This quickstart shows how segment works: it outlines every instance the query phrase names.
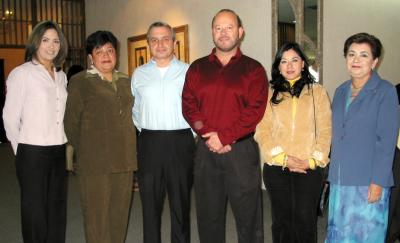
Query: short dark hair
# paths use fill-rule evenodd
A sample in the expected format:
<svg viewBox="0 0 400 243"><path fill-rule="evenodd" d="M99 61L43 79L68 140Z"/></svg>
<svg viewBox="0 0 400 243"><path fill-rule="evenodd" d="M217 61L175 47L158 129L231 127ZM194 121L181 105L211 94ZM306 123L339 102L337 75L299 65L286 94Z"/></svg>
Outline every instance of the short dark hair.
<svg viewBox="0 0 400 243"><path fill-rule="evenodd" d="M379 58L381 56L382 46L381 42L378 38L373 35L366 33L362 33L354 34L347 39L344 44L344 56L346 57L348 51L351 44L355 43L360 44L365 43L369 45L370 46L373 57L373 59Z"/></svg>
<svg viewBox="0 0 400 243"><path fill-rule="evenodd" d="M87 55L92 54L93 50L102 46L108 43L112 45L115 50L117 50L117 47L118 43L117 39L110 31L100 30L89 35L86 40L86 51Z"/></svg>
<svg viewBox="0 0 400 243"><path fill-rule="evenodd" d="M307 58L298 43L293 42L289 42L282 45L276 54L272 67L271 74L272 78L270 82L273 90L274 90L270 101L274 104L279 104L283 98L279 99L278 94L282 92L290 92L294 96L299 97L301 92L305 85L310 85L315 83L314 77L310 74L309 69L309 63ZM301 72L301 78L296 82L292 88L290 87L290 83L284 78L280 72L279 67L281 60L283 56L284 52L288 51L292 50L296 52L304 62L304 67Z"/></svg>
<svg viewBox="0 0 400 243"><path fill-rule="evenodd" d="M222 9L218 11L214 16L212 20L212 24L211 26L213 27L214 22L217 15L224 12L225 13L230 13L236 16L238 27L243 27L241 18L239 16L236 12L230 9Z"/></svg>
<svg viewBox="0 0 400 243"><path fill-rule="evenodd" d="M170 31L172 35L173 40L175 41L176 37L176 34L173 28L168 24L164 22L158 21L153 23L149 26L146 36L147 41L149 41L150 37L150 33L153 28L158 27L164 27L170 30Z"/></svg>
<svg viewBox="0 0 400 243"><path fill-rule="evenodd" d="M60 49L57 55L53 60L53 64L58 70L62 68L61 67L67 56L68 52L68 44L66 39L58 24L52 21L42 21L35 26L32 31L28 38L25 50L25 62L32 61L34 58L37 59L37 52L40 46L43 37L46 31L50 29L54 29L57 32L60 43Z"/></svg>

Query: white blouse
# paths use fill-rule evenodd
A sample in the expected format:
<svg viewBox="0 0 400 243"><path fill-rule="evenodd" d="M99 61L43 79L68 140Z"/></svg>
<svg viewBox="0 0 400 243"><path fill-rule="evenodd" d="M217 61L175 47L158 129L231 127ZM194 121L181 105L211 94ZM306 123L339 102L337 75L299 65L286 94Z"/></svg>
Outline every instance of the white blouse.
<svg viewBox="0 0 400 243"><path fill-rule="evenodd" d="M7 136L11 143L15 154L19 143L44 146L51 145L60 145L66 143L67 139L64 130L63 121L67 96L66 86L68 81L63 71L56 72L54 69L55 77L54 81L43 65L35 62L27 62L12 70L8 77L6 84L7 88L6 99L3 114L4 125Z"/></svg>

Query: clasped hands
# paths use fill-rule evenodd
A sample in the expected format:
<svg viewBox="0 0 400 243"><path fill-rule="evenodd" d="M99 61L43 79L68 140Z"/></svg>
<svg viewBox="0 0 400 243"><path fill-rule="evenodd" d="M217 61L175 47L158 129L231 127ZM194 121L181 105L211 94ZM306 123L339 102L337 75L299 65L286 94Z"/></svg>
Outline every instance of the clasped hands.
<svg viewBox="0 0 400 243"><path fill-rule="evenodd" d="M289 155L287 155L286 167L290 170L289 171L293 172L306 174L307 173L307 169L309 169L309 163L307 159L303 160L300 159L296 157Z"/></svg>
<svg viewBox="0 0 400 243"><path fill-rule="evenodd" d="M222 154L229 152L233 149L232 148L229 144L224 146L221 142L218 136L217 132L209 132L202 135L202 138L206 139L206 141L205 143L209 149L211 151L215 153Z"/></svg>

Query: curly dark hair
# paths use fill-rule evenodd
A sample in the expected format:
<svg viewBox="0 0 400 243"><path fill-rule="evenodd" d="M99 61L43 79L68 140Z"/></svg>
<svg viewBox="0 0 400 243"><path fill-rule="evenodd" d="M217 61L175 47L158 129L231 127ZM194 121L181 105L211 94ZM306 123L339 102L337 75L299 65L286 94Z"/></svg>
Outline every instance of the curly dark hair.
<svg viewBox="0 0 400 243"><path fill-rule="evenodd" d="M271 102L276 105L280 103L283 99L283 95L281 98L278 98L280 92L281 93L287 92L294 96L299 97L301 92L306 84L309 89L311 84L315 83L314 77L310 74L309 69L309 64L307 58L303 52L298 44L293 42L290 42L283 44L276 54L272 67L271 74L272 78L270 82L273 92L271 99ZM291 87L289 82L284 78L280 72L279 67L284 52L289 50L292 50L296 52L304 62L304 67L301 73L301 78Z"/></svg>

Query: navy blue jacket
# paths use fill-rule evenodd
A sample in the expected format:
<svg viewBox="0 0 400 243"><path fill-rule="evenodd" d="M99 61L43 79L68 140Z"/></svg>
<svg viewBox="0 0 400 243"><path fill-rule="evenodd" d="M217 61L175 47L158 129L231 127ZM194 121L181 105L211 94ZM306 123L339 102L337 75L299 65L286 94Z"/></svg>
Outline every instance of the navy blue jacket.
<svg viewBox="0 0 400 243"><path fill-rule="evenodd" d="M329 181L334 184L354 186L368 186L372 183L385 187L389 187L393 185L392 166L399 128L399 117L398 100L395 87L389 82L380 78L378 74L374 72L358 95L349 106L347 114L345 110L346 101L351 84L351 80L347 81L338 87L335 93L332 105L333 130L331 156L331 162L329 172Z"/></svg>

